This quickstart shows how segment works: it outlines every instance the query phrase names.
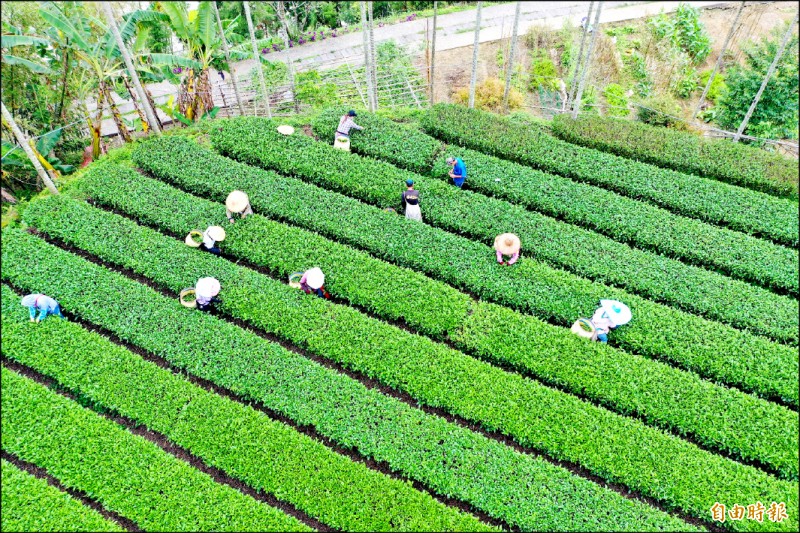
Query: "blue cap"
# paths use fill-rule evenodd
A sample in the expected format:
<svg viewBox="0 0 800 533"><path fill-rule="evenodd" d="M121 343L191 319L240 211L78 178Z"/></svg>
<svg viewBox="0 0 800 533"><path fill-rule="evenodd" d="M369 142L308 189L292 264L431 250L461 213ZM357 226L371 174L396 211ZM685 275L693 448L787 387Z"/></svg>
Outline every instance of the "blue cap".
<svg viewBox="0 0 800 533"><path fill-rule="evenodd" d="M413 186L414 183L413 180L409 179L405 182L408 187Z"/></svg>
<svg viewBox="0 0 800 533"><path fill-rule="evenodd" d="M356 111L351 109L351 110L348 111L347 115L353 117L357 116Z"/></svg>

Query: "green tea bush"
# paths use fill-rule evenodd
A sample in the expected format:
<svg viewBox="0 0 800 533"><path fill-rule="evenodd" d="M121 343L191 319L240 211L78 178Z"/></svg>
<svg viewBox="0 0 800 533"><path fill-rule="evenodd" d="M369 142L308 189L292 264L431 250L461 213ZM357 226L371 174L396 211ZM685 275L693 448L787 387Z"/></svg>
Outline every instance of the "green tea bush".
<svg viewBox="0 0 800 533"><path fill-rule="evenodd" d="M17 230L4 230L2 250L4 265L18 264L23 269L3 268L0 276L27 291L34 286L50 294L57 294L65 309L97 325L195 375L253 399L303 425L313 426L324 436L367 457L386 462L390 468L422 482L449 497L457 497L498 518L523 529L579 529L588 524L601 528L671 530L690 527L685 523L634 499L628 499L534 455L518 453L505 445L403 403L229 323L206 314L186 310L174 299L168 299L151 289ZM300 294L292 288L292 300L324 308L327 302ZM47 267L46 271L27 268L28 260ZM240 303L242 310L253 305L247 298ZM421 516L422 521L446 518ZM276 312L288 309L284 300ZM453 393L441 383L429 383ZM225 349L208 350L218 344ZM758 497L758 492L741 496ZM446 523L434 529L446 529ZM734 469L745 468L732 463Z"/></svg>
<svg viewBox="0 0 800 533"><path fill-rule="evenodd" d="M765 237L780 244L796 246L798 242L798 228L797 203L715 181L660 168L587 148L576 146L536 131L513 125L502 117L477 110L444 104L436 104L422 121L422 126L427 132L440 139L580 181L600 185L630 197L645 200L680 214L761 237ZM485 131L492 131L492 136L486 136Z"/></svg>
<svg viewBox="0 0 800 533"><path fill-rule="evenodd" d="M113 411L166 436L172 442L261 492L275 495L323 523L346 531L386 529L386 524L394 523L393 531L448 528L448 520L462 528L473 530L490 529L421 493L404 483L386 476L331 450L321 443L240 403L207 391L111 342L107 339L72 322L51 320L41 324L48 333L45 337L26 321L27 311L19 305L19 296L3 285L3 307L4 355L56 380L59 384L102 407Z"/></svg>
<svg viewBox="0 0 800 533"><path fill-rule="evenodd" d="M445 333L458 349L531 373L544 380L596 399L616 412L630 413L632 409L665 427L691 434L714 448L720 447L769 464L793 477L795 439L791 437L794 417L790 411L734 390L720 388L654 361L636 362L629 355L596 343L588 344L565 329L546 325L534 318L490 304L470 301L469 313L460 311L461 318ZM420 307L418 315L440 312L440 305L424 303L423 296L441 294L440 284L429 280L416 280L400 267L381 268L379 261L360 252L356 252L305 231L261 220L258 214L229 230L224 249L234 257L249 260L284 276L308 264L320 265L332 280L327 289L336 296L370 308L380 317L404 316L412 303ZM181 236L199 220L208 225L220 211L220 205L197 198L131 172L104 172L105 182L115 193L100 193L112 207ZM57 199L38 203L25 219L41 231L114 262L122 260L103 243L87 244L99 225L105 227L108 234L128 236L115 239L115 247L132 240L153 241L155 233L116 216L76 202ZM745 413L734 433L725 422L719 405ZM763 439L764 420L784 421L770 433L772 439ZM359 268L367 273L375 270L381 280L379 292L374 289L379 285L359 272ZM615 368L615 376L607 372L600 380L590 368ZM467 297L450 289L455 304L462 308ZM499 342L511 330L519 336L518 342ZM132 186L115 186L125 179L140 182ZM242 268L241 279L247 280L251 274ZM260 236L259 241L246 238L252 233ZM54 219L74 221L66 224L56 223ZM152 209L152 203L169 208Z"/></svg>
<svg viewBox="0 0 800 533"><path fill-rule="evenodd" d="M210 477L140 436L133 435L118 425L45 387L2 366L3 415L2 419L3 449L44 469L66 486L75 488L91 495L105 507L130 519L145 530L166 531L201 530L268 531L312 531L305 524L226 485L218 484Z"/></svg>
<svg viewBox="0 0 800 533"><path fill-rule="evenodd" d="M465 287L479 296L566 326L595 308L599 298L614 297L636 309L638 319L614 334L614 342L630 350L675 362L680 366L769 397L781 397L795 405L798 395L796 350L643 299L626 292L582 279L534 261L521 262L515 269L497 269L489 246L393 215L336 194L270 173L255 173L245 165L233 167L231 161L221 157L212 169L208 164L212 156L197 154L197 160L205 163L181 172L183 158L168 160L169 149L155 158L136 159L139 165L165 179L202 194L220 194L207 186L225 171L241 178L236 183L260 191L257 199L250 195L255 208L366 250L379 257L428 274L457 287ZM354 194L384 207L397 205L399 199L380 194L385 188L375 176L392 175L402 183L403 178L425 179L421 175L407 174L389 165L380 166L305 137L279 135L272 121L252 118L226 121L213 139L218 149L261 166L279 168L282 172ZM467 191L445 190L428 178L421 192L435 190L446 198L459 193L460 203L472 195ZM465 203L464 210L451 213L455 220L483 213ZM496 213L486 212L481 220L493 221Z"/></svg>
<svg viewBox="0 0 800 533"><path fill-rule="evenodd" d="M502 213L492 211L493 204L486 203L476 210L493 212L499 220L528 234L539 244L533 251L534 257L593 279L600 278L656 299L784 341L797 342L798 310L796 300L726 278L718 273L694 268L657 254L663 254L752 281L775 280L778 286L792 287L799 275L795 251L745 235L675 215L665 210L594 187L470 150L461 148L458 153L470 165L468 188L601 232L624 244L614 243L605 238L544 218L532 220L532 215L521 210ZM357 153L382 159L402 167L420 171L428 165L410 164L429 160L428 154L435 151L433 139L384 119L363 114L370 134L354 136L350 148ZM336 125L336 113L324 112L313 121L314 130L321 133ZM443 179L448 175L443 151L428 174ZM433 202L443 202L455 192L451 188L439 183ZM461 232L470 232L469 221L458 227ZM630 248L630 243L656 254ZM581 250L576 251L572 242L582 242ZM564 240L563 253L559 253L558 242ZM553 122L570 120L566 115ZM455 209L448 202L444 211ZM463 195L453 202L463 202ZM439 217L430 219L435 225Z"/></svg>
<svg viewBox="0 0 800 533"><path fill-rule="evenodd" d="M3 529L7 531L93 531L122 532L126 530L115 522L105 518L97 512L66 493L49 484L46 480L38 478L18 468L3 458L1 467L3 484L1 484L3 505L2 514Z"/></svg>
<svg viewBox="0 0 800 533"><path fill-rule="evenodd" d="M556 136L569 142L672 169L715 179L777 196L784 196L798 200L798 168L795 162L786 157L725 139L710 139L693 134L626 121L619 121L593 117L583 117L573 120L565 115L559 115L553 120L552 129Z"/></svg>

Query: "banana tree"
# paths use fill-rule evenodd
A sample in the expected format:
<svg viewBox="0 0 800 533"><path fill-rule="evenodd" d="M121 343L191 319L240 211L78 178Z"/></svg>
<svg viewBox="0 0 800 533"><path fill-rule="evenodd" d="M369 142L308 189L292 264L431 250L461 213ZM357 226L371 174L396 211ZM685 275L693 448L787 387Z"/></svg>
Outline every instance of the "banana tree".
<svg viewBox="0 0 800 533"><path fill-rule="evenodd" d="M184 2L153 2L152 9L165 13L169 18L173 32L184 45L186 57L180 57L169 54L150 54L149 60L153 66L170 65L175 73L181 73L186 69L178 99L178 112L190 122L199 119L214 109L209 78L209 70L212 64L221 64L225 59L222 47L222 41L217 30L213 7L209 1L202 1L196 10L188 11ZM226 21L225 36L231 41L236 41L233 33L234 21ZM231 52L232 59L246 59L246 54L236 54Z"/></svg>
<svg viewBox="0 0 800 533"><path fill-rule="evenodd" d="M39 137L35 143L30 139L30 144L36 158L55 183L62 174L68 174L75 171L75 166L65 164L56 157L50 154L61 137L63 130L59 129ZM3 161L3 168L2 172L3 182L13 190L13 184L11 178L11 171L17 169L36 176L36 169L26 155L25 151L19 149L17 145L3 140L1 149Z"/></svg>
<svg viewBox="0 0 800 533"><path fill-rule="evenodd" d="M107 103L117 127L123 139L130 140L130 134L111 96L111 92L116 83L124 74L124 66L119 48L110 29L100 20L81 10L74 10L67 14L56 2L45 2L39 10L41 16L51 27L48 34L55 45L67 47L82 66L86 68L92 75L97 107L95 118L86 118L92 135L93 158L100 156L100 127L104 108ZM169 21L164 14L148 10L139 10L130 14L119 29L124 42L130 42L136 35L139 24L148 21Z"/></svg>

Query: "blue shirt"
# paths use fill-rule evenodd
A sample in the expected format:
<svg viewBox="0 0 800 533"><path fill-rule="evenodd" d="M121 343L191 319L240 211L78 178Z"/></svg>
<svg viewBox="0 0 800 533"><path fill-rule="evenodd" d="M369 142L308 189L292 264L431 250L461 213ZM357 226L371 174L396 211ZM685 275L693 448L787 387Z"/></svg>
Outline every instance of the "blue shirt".
<svg viewBox="0 0 800 533"><path fill-rule="evenodd" d="M464 179L466 179L467 175L465 164L461 158L456 158L456 163L453 169L453 173L457 176L459 176Z"/></svg>

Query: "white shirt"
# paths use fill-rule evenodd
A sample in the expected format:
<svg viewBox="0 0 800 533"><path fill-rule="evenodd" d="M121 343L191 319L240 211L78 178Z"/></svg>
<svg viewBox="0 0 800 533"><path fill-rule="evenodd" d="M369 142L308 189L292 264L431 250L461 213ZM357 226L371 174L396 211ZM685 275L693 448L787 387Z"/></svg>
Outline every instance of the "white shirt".
<svg viewBox="0 0 800 533"><path fill-rule="evenodd" d="M209 234L207 229L203 234L203 243L207 249L213 248L216 242Z"/></svg>

